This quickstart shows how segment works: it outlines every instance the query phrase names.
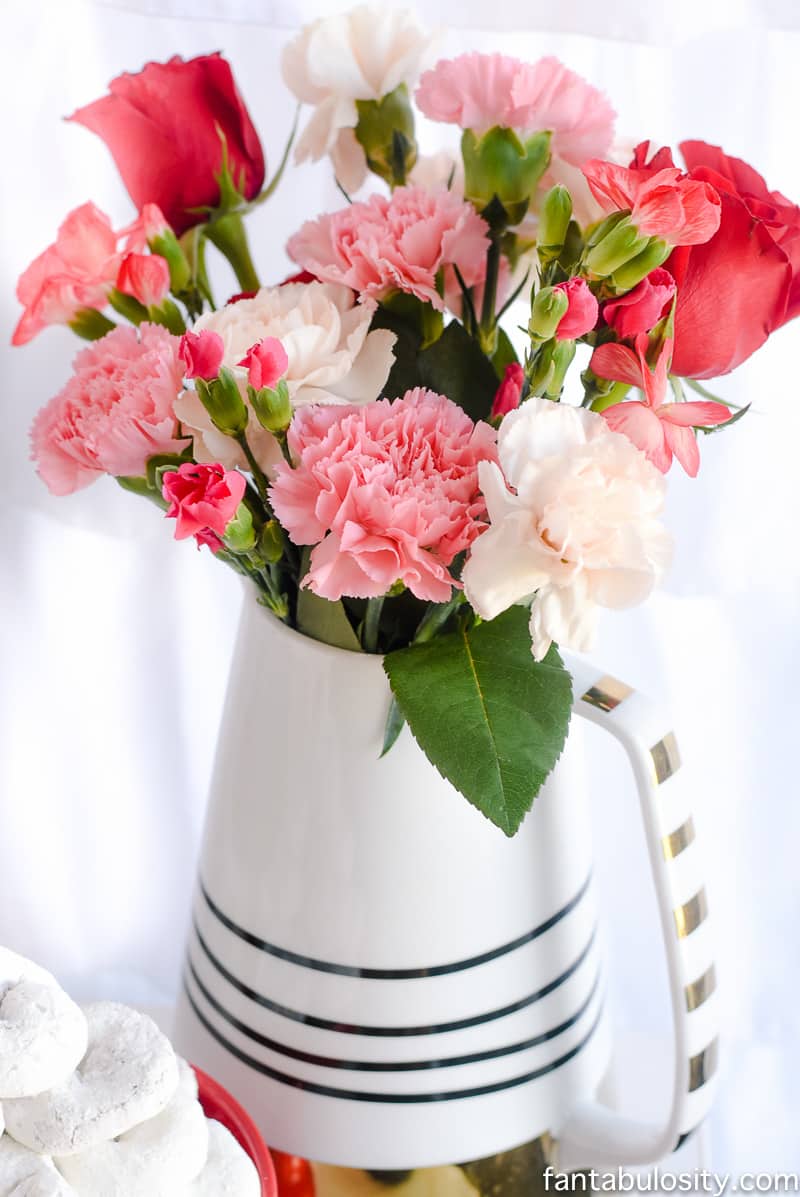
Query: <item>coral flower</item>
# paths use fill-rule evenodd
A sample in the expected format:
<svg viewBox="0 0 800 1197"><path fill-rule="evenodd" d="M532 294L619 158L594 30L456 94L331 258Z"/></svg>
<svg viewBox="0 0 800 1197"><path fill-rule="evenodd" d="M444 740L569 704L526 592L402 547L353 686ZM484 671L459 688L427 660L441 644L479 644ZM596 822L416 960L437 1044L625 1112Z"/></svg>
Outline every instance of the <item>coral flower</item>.
<svg viewBox="0 0 800 1197"><path fill-rule="evenodd" d="M592 193L604 212L630 211L632 221L642 236L658 236L672 246L701 244L708 241L720 227L721 201L718 192L708 182L691 180L676 167L668 165L654 171L653 165L625 167L613 162L592 159L582 168Z"/></svg>
<svg viewBox="0 0 800 1197"><path fill-rule="evenodd" d="M165 472L161 492L170 505L165 515L176 520L175 539L184 539L190 536L198 537L198 545L205 544L215 552L219 550L218 538L224 536L227 526L234 517L245 493L246 483L245 476L236 470L227 471L219 463L201 464L186 462L175 471Z"/></svg>
<svg viewBox="0 0 800 1197"><path fill-rule="evenodd" d="M664 341L654 372L646 361L648 338L645 332L635 339L636 351L617 343L606 343L595 350L590 363L591 368L598 376L638 387L645 395L645 401L625 401L606 409L602 414L612 429L625 435L642 450L653 464L665 474L669 469L675 456L689 476L696 477L701 459L693 428L722 424L730 418L731 413L725 405L711 401L666 403L667 380L673 342L670 338Z"/></svg>
<svg viewBox="0 0 800 1197"><path fill-rule="evenodd" d="M304 585L322 597L335 601L344 595L365 598L384 596L395 583L402 582L418 598L439 603L450 598L455 583L448 569L457 555L467 549L482 529L485 506L478 487L478 462L496 460L495 431L485 423L474 424L461 408L443 396L418 388L395 400L380 400L361 407L310 407L297 412L287 435L296 468L284 463L277 469L270 496L277 516L296 544L314 545Z"/></svg>

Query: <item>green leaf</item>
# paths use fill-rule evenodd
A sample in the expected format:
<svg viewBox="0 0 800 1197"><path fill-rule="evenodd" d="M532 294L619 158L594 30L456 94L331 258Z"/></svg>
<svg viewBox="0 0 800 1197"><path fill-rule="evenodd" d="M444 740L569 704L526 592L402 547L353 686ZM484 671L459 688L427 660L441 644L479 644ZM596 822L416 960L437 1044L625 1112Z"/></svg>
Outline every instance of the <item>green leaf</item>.
<svg viewBox="0 0 800 1197"><path fill-rule="evenodd" d="M498 330L497 345L491 359L497 378L502 381L507 366L513 363L518 363L519 360L513 345L505 329L501 327Z"/></svg>
<svg viewBox="0 0 800 1197"><path fill-rule="evenodd" d="M386 722L384 734L384 739L381 754L381 758L387 755L396 742L406 722L405 718L400 711L396 699L392 697L389 711Z"/></svg>
<svg viewBox="0 0 800 1197"><path fill-rule="evenodd" d="M531 651L527 609L516 606L490 622L484 622L387 655L383 663L398 705L418 743L434 766L473 805L508 836L515 834L563 749L570 717L572 696L571 680L554 646L541 664L534 661Z"/></svg>
<svg viewBox="0 0 800 1197"><path fill-rule="evenodd" d="M488 419L497 386L497 376L492 363L458 321L454 320L447 326L439 339L419 354L418 360L421 385L446 396L463 408L473 420Z"/></svg>
<svg viewBox="0 0 800 1197"><path fill-rule="evenodd" d="M341 601L334 602L321 598L308 589L299 588L297 595L296 622L300 632L314 639L332 646L350 651L361 652L361 645L349 620ZM304 548L299 574L300 581L306 576L309 566L310 549Z"/></svg>
<svg viewBox="0 0 800 1197"><path fill-rule="evenodd" d="M387 329L395 334L396 340L394 347L395 360L382 391L382 396L392 399L401 396L408 390L422 385L417 358L421 341L420 333L397 313L389 311L383 307L378 307L371 323L371 329Z"/></svg>

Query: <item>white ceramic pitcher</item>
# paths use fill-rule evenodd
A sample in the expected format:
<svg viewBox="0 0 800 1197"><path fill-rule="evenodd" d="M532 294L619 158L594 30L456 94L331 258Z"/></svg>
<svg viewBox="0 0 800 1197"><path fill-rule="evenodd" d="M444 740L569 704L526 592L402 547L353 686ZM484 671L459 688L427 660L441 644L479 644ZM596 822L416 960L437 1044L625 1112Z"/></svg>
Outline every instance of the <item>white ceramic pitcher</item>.
<svg viewBox="0 0 800 1197"><path fill-rule="evenodd" d="M406 728L387 758L378 759L390 697L380 658L328 647L284 627L248 596L243 611L216 761L176 1039L182 1053L221 1080L254 1115L272 1146L313 1160L352 1168L392 1171L482 1159L551 1133L558 1142L561 1168L643 1163L662 1158L699 1124L708 1109L717 1054L715 984L695 832L678 769L677 749L666 718L640 694L578 660L571 660L576 714L601 725L624 745L636 778L660 912L671 989L675 1050L671 1109L662 1126L629 1122L598 1102L595 1095L609 1063L611 1049L598 941L586 788L582 779L579 725L516 838L508 839L460 797L429 763Z"/></svg>

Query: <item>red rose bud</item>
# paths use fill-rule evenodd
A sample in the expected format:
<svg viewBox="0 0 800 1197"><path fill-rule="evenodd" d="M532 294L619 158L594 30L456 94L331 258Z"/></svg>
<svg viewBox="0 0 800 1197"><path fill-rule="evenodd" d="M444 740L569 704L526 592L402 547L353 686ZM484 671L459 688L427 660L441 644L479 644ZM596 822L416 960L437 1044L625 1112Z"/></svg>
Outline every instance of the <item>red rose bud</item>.
<svg viewBox="0 0 800 1197"><path fill-rule="evenodd" d="M629 339L652 329L664 315L676 292L676 284L669 271L658 267L645 277L633 290L606 303L603 308L603 316L606 322L617 334L620 339Z"/></svg>
<svg viewBox="0 0 800 1197"><path fill-rule="evenodd" d="M182 539L209 531L223 538L230 522L234 519L246 489L245 476L236 470L226 471L221 464L197 464L190 462L180 466L177 471L168 471L162 477L162 495L170 505L165 516L176 520L175 539Z"/></svg>
<svg viewBox="0 0 800 1197"><path fill-rule="evenodd" d="M198 333L188 331L181 337L179 356L185 367L185 377L192 379L199 378L206 381L210 381L218 376L224 356L224 344L220 334L210 330L202 330Z"/></svg>
<svg viewBox="0 0 800 1197"><path fill-rule="evenodd" d="M566 312L559 321L555 333L556 341L575 340L595 328L599 314L598 302L585 280L578 277L574 277L555 286L553 290L562 292L567 297L568 305Z"/></svg>
<svg viewBox="0 0 800 1197"><path fill-rule="evenodd" d="M117 289L124 294L132 296L146 308L158 307L170 292L170 275L169 266L164 258L156 254L128 253L123 260L118 275L116 283Z"/></svg>
<svg viewBox="0 0 800 1197"><path fill-rule="evenodd" d="M248 380L253 389L272 388L285 373L288 368L288 357L282 344L277 338L267 337L251 347L238 365L248 369Z"/></svg>
<svg viewBox="0 0 800 1197"><path fill-rule="evenodd" d="M523 368L519 363L513 362L506 366L503 379L495 395L491 411L491 419L499 419L519 407L525 375Z"/></svg>
<svg viewBox="0 0 800 1197"><path fill-rule="evenodd" d="M201 209L220 206L220 180L225 153L230 177L248 201L260 192L265 177L265 161L260 141L235 83L229 64L217 53L185 61L176 56L166 63L148 63L139 74L124 74L111 81L109 94L76 111L69 119L84 125L105 140L137 209L148 203L157 204L178 236L207 218Z"/></svg>

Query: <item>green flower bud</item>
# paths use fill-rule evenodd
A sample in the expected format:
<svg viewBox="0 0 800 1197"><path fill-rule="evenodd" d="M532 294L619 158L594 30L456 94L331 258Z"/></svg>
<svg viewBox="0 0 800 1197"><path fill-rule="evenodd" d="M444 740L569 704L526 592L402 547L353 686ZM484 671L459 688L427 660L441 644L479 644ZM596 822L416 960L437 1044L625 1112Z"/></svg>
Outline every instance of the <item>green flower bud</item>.
<svg viewBox="0 0 800 1197"><path fill-rule="evenodd" d="M173 293L179 294L187 288L191 280L191 269L189 261L173 231L169 227L160 232L148 243L152 252L161 255L169 265L171 289Z"/></svg>
<svg viewBox="0 0 800 1197"><path fill-rule="evenodd" d="M641 253L647 246L650 239L639 234L638 230L630 221L630 216L625 216L588 251L584 260L586 269L591 275L600 278L609 276Z"/></svg>
<svg viewBox="0 0 800 1197"><path fill-rule="evenodd" d="M539 256L544 261L557 259L564 245L572 213L572 198L567 188L562 185L556 185L548 191L544 199L540 213L537 242Z"/></svg>
<svg viewBox="0 0 800 1197"><path fill-rule="evenodd" d="M288 388L285 380L281 379L275 388L264 388L257 390L248 386L248 396L260 424L267 430L276 435L284 434L289 427L293 414Z"/></svg>
<svg viewBox="0 0 800 1197"><path fill-rule="evenodd" d="M523 219L540 180L550 162L550 133L546 131L538 133L522 141L514 130L495 126L479 137L469 128L462 135L461 147L465 170L465 195L496 228L517 224ZM499 203L503 212L496 210Z"/></svg>
<svg viewBox="0 0 800 1197"><path fill-rule="evenodd" d="M239 506L235 516L228 524L225 530L224 541L226 548L235 553L246 553L253 549L256 543L256 536L253 524L252 513L243 501Z"/></svg>
<svg viewBox="0 0 800 1197"><path fill-rule="evenodd" d="M609 281L617 293L626 293L634 287L654 269L663 264L671 252L671 246L661 238L651 237L645 249L618 269L613 272Z"/></svg>
<svg viewBox="0 0 800 1197"><path fill-rule="evenodd" d="M566 374L574 358L576 350L576 343L572 340L564 340L555 344L552 355L552 373L547 381L544 392L545 396L549 398L559 398L563 389Z"/></svg>
<svg viewBox="0 0 800 1197"><path fill-rule="evenodd" d="M569 304L568 298L564 290L544 286L536 295L533 301L528 328L531 338L538 341L547 341L553 337L562 318L566 314Z"/></svg>
<svg viewBox="0 0 800 1197"><path fill-rule="evenodd" d="M248 411L233 375L228 368L222 366L218 378L208 383L199 378L195 379L195 385L198 396L216 428L227 436L236 437L244 433L248 420Z"/></svg>
<svg viewBox="0 0 800 1197"><path fill-rule="evenodd" d="M377 100L356 100L358 119L355 129L356 139L364 150L368 168L391 185L402 185L416 162L417 154L414 126L414 117L409 98L407 86L403 83L390 93Z"/></svg>
<svg viewBox="0 0 800 1197"><path fill-rule="evenodd" d="M113 287L108 296L111 307L126 319L137 326L143 321L148 319L148 309L134 297L121 292Z"/></svg>
<svg viewBox="0 0 800 1197"><path fill-rule="evenodd" d="M273 519L264 524L258 539L258 553L266 561L274 564L281 560L284 552L284 534L277 520Z"/></svg>
<svg viewBox="0 0 800 1197"><path fill-rule="evenodd" d="M99 339L116 327L115 323L97 310L92 308L80 308L69 322L69 326L78 336L90 341Z"/></svg>

